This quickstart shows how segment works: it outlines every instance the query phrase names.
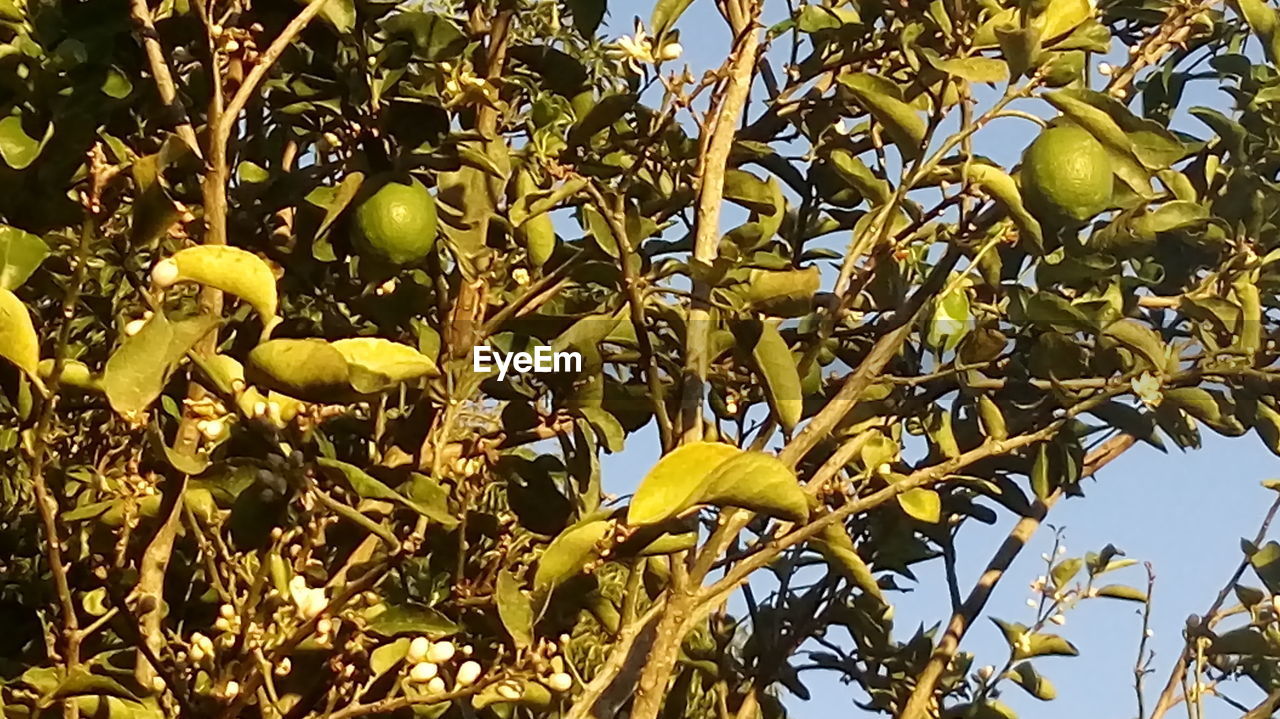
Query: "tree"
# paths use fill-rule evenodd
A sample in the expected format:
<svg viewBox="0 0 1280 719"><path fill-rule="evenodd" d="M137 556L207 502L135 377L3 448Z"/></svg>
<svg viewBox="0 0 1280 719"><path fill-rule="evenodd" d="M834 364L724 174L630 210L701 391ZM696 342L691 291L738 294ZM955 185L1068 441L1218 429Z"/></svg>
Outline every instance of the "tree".
<svg viewBox="0 0 1280 719"><path fill-rule="evenodd" d="M0 343L3 578L0 707L6 717L632 716L781 716L783 695L806 696L800 669L834 672L864 709L899 716L1010 716L1000 692L1055 693L1030 659L1076 652L1049 624L1080 600L1148 601L1148 592L1103 576L1133 563L1115 549L1050 559L1034 626L996 620L1011 645L1006 667L974 670L959 645L997 583L1056 502L1135 443L1196 449L1202 427L1233 437L1252 431L1280 454L1276 322L1277 10L1261 0L955 0L789 4L788 20L762 27L763 0L718 0L732 47L722 65L699 79L682 65L678 21L692 0L659 0L632 34L610 43L601 26L634 10L605 0L438 0L410 7L383 0L195 2L0 0ZM1144 705L1145 645L1135 672L1141 716L1157 717L1232 680L1256 684L1267 698L1246 716L1269 716L1280 702L1277 545L1261 533L1208 613L1187 625L1187 647L1150 712ZM1005 515L1020 518L975 588L947 582L955 609L941 633L893 634L892 599L920 562L955 563L954 537ZM602 493L599 456L655 435L662 451L629 500ZM540 372L477 369L475 346L506 352L575 352L582 363ZM1024 121L1041 126L1023 164L1006 168L979 153L996 128ZM1186 107L1185 89L1203 79L1233 98L1235 108ZM1170 130L1189 111L1197 133Z"/></svg>

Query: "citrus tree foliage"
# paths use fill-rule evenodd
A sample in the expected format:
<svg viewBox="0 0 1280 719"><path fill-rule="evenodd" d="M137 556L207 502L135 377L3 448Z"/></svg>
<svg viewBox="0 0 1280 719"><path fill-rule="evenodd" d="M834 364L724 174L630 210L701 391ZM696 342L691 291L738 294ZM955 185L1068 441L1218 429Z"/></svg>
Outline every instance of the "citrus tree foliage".
<svg viewBox="0 0 1280 719"><path fill-rule="evenodd" d="M682 27L686 46L715 31L732 40L725 62L702 77L685 68L677 23L691 0L637 4L599 0L466 0L400 4L383 0L91 0L0 0L0 503L2 711L6 717L633 716L780 716L785 695L808 696L800 671L825 671L849 685L851 702L892 716L1010 716L1007 692L1054 698L1040 658L1077 652L1051 625L1080 600L1147 601L1146 590L1107 574L1128 564L1113 547L1081 557L1051 556L1032 623L997 620L1010 646L1004 668L974 668L959 646L1000 576L1052 506L1131 444L1196 449L1204 432L1256 436L1280 453L1274 313L1280 238L1276 230L1276 10L1261 0L986 0L775 2L719 0L725 28ZM1237 678L1278 700L1275 543L1244 547L1266 589L1236 588L1252 622L1218 625L1224 597L1196 624L1153 715ZM977 587L948 574L954 614L933 632L893 626L893 603L923 562L954 566L954 536L1003 517L1020 519ZM580 353L583 365L545 373L476 371L474 346ZM650 469L630 498L603 494L599 457L621 451ZM1020 122L1040 134L1017 166L982 156ZM1220 92L1215 108L1188 106L1193 80Z"/></svg>

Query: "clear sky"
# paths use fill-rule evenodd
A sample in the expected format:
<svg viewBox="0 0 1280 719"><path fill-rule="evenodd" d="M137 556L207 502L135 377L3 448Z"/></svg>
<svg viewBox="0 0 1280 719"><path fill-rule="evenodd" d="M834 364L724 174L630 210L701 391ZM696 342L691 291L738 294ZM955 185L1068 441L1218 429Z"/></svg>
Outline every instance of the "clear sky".
<svg viewBox="0 0 1280 719"><path fill-rule="evenodd" d="M1130 557L1152 563L1157 575L1150 647L1156 652L1155 673L1147 681L1148 712L1181 649L1181 632L1187 615L1204 613L1241 558L1239 538L1252 536L1275 495L1258 483L1280 474L1280 464L1254 434L1228 441L1202 428L1205 446L1197 452L1163 454L1145 445L1134 448L1083 486L1087 497L1064 501L1053 512L1047 522L1063 529L1069 557L1113 543ZM1059 699L1043 704L1009 683L1003 699L1023 717L1074 719L1081 716L1118 719L1136 716L1133 671L1141 625L1136 603L1094 598L1069 614L1065 626L1055 629L1079 647L1081 656L1037 659L1036 667L1056 684ZM1034 619L1028 583L1045 570L1041 554L1050 550L1054 532L1044 526L995 592L986 614L1030 624ZM919 566L916 591L895 596L897 637L908 638L921 622L927 626L946 621L950 610L940 561ZM696 75L720 63L728 46L724 25L710 0L696 0L679 25L685 57ZM629 493L658 456L652 426L630 439L623 453L603 459L606 489L617 494ZM961 585L971 586L1016 519L1001 509L1001 522L992 528L971 521L958 542ZM978 134L975 150L1002 163L1015 163L1036 129L1030 123L1011 121ZM851 689L813 671L802 676L814 695L809 703L788 699L794 717L814 716L817 710L839 710L861 715L851 702ZM1008 654L1004 641L994 626L986 618L974 625L961 648L976 654L975 666L1003 664ZM651 4L614 2L605 35L631 34L633 13L642 12L646 22ZM1223 96L1204 82L1189 91L1187 105L1224 105ZM1240 713L1212 697L1205 704L1206 718L1238 717ZM1261 695L1243 683L1226 689L1235 700L1252 705ZM1114 580L1145 586L1145 572L1138 566L1116 574ZM786 2L766 0L767 23L785 16ZM1206 136L1204 127L1193 120L1177 122L1178 129ZM1028 102L1021 108L1047 116L1052 112L1043 102Z"/></svg>

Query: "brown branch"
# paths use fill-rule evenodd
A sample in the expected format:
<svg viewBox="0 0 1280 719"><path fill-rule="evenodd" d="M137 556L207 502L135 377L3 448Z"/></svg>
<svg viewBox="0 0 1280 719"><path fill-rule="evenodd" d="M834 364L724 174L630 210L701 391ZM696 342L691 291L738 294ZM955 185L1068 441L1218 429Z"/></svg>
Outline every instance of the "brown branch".
<svg viewBox="0 0 1280 719"><path fill-rule="evenodd" d="M754 0L730 0L727 4L741 3L739 24L731 26L735 36L726 70L727 83L722 99L711 107L712 127L698 166L698 196L695 218L694 252L692 260L693 292L686 332L686 362L681 384L681 407L680 430L683 441L696 441L702 438L702 404L710 352L711 318L710 305L711 285L706 276L717 256L721 233L719 220L723 197L725 172L738 124L748 99L759 51L758 20L762 5ZM645 699L645 712L649 710L650 699Z"/></svg>
<svg viewBox="0 0 1280 719"><path fill-rule="evenodd" d="M995 587L1037 530L1045 516L1063 494L1060 488L1043 500L1035 502L1029 514L1017 522L965 599L953 613L944 634L929 661L916 680L916 684L901 714L901 719L920 719L926 716L939 680L954 657L965 634L984 609ZM1136 440L1131 435L1121 434L1107 441L1087 456L1081 478L1092 475L1132 446Z"/></svg>
<svg viewBox="0 0 1280 719"><path fill-rule="evenodd" d="M66 364L66 355L72 329L72 317L87 275L89 249L96 234L97 220L90 216L84 220L81 236L76 250L73 274L61 306L63 320L58 333L53 357L54 365L46 383L47 392L35 427L30 469L37 509L45 539L44 550L59 601L62 624L62 638L66 652L64 662L69 669L79 664L79 622L63 559L61 534L58 522L59 503L50 492L44 472L50 449L50 434L54 425L61 376ZM98 153L96 160L101 158L101 147L95 147L91 153ZM91 157L90 168L97 166Z"/></svg>
<svg viewBox="0 0 1280 719"><path fill-rule="evenodd" d="M176 87L162 47L146 0L131 0L131 15L136 26L135 30L143 46L153 78L168 120L172 123L177 134L188 146L197 157L203 157L195 131L184 107L177 97Z"/></svg>

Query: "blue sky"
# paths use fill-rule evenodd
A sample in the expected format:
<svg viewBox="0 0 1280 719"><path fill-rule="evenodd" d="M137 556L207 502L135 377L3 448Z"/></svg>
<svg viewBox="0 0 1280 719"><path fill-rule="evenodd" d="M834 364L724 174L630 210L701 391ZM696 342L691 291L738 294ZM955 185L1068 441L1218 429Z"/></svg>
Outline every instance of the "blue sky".
<svg viewBox="0 0 1280 719"><path fill-rule="evenodd" d="M1204 429L1204 448L1195 452L1162 454L1146 445L1134 448L1085 485L1086 498L1061 502L1047 521L1062 530L1069 557L1113 543L1131 557L1152 564L1157 575L1150 647L1156 652L1155 673L1147 681L1148 711L1181 649L1181 631L1187 616L1205 611L1240 559L1239 538L1252 537L1274 495L1258 483L1280 474L1280 466L1255 435L1225 440ZM1132 673L1142 624L1134 603L1094 598L1072 611L1059 631L1080 649L1080 657L1038 659L1036 667L1057 685L1059 699L1043 704L1009 684L1003 699L1024 717L1075 719L1083 714L1122 719L1136 715ZM990 602L987 614L1025 623L1033 622L1028 583L1045 570L1041 554L1051 550L1054 532L1045 526L1015 563ZM678 25L687 61L696 75L719 64L728 45L723 22L709 0L696 0ZM896 597L898 636L910 636L919 624L944 623L950 612L940 561L921 566L916 591ZM658 456L652 426L630 440L624 453L604 458L605 489L618 494L629 493ZM1016 519L1005 514L994 527L971 523L958 542L961 585L971 585ZM976 151L1003 163L1015 163L1036 129L1030 123L1012 120L990 126L976 137ZM856 716L849 689L815 672L803 675L814 696L810 702L788 701L796 717L812 716L816 710L838 709ZM1008 651L997 629L984 618L969 632L962 649L976 654L975 666L1004 664ZM605 34L631 34L633 13L647 13L651 3L615 3ZM1224 97L1204 82L1193 85L1184 104L1224 106ZM1240 712L1211 697L1205 704L1205 717L1238 717ZM1229 696L1247 704L1258 700L1256 691L1243 684L1227 688ZM1145 586L1145 573L1140 565L1116 574L1115 580ZM767 24L785 17L786 3L767 0ZM1045 103L1028 100L1020 108L1046 116L1053 114ZM1203 127L1183 118L1174 123L1178 129L1203 135Z"/></svg>

